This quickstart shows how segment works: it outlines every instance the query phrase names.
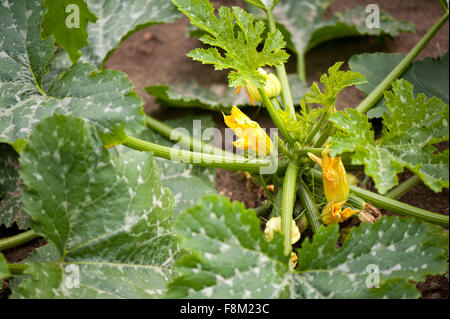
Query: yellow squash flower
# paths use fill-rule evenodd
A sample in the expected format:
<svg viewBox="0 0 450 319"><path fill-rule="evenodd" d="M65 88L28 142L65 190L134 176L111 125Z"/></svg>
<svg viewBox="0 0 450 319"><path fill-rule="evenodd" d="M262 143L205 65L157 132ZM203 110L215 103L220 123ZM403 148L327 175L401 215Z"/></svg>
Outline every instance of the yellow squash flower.
<svg viewBox="0 0 450 319"><path fill-rule="evenodd" d="M231 115L228 116L223 114L226 125L233 130L239 139L233 143L236 148L242 149L256 153L258 155L269 155L272 149L272 145L270 137L266 133L259 125L257 122L253 121L235 106L232 106Z"/></svg>
<svg viewBox="0 0 450 319"><path fill-rule="evenodd" d="M279 80L275 74L271 73L268 74L264 69L260 68L259 67L258 72L264 76L266 80L265 84L263 88L267 94L269 98L279 96L281 92L281 84ZM253 85L250 81L247 81L246 90L252 105L255 105L255 101L264 102L262 98L257 87ZM237 87L236 94L240 91L241 87Z"/></svg>
<svg viewBox="0 0 450 319"><path fill-rule="evenodd" d="M281 217L273 217L266 223L265 234L268 240L271 241L273 238L275 230L276 231L281 232ZM299 240L301 235L299 229L293 220L292 219L291 238L291 244L295 243Z"/></svg>
<svg viewBox="0 0 450 319"><path fill-rule="evenodd" d="M350 191L348 177L341 159L340 157L330 157L329 152L328 143L322 153L322 159L309 152L308 156L322 168L323 183L324 191L327 202L327 204L322 212L322 220L325 224L330 225L345 221L347 218L360 211L355 211L350 208L345 208L343 211L342 208L348 199Z"/></svg>

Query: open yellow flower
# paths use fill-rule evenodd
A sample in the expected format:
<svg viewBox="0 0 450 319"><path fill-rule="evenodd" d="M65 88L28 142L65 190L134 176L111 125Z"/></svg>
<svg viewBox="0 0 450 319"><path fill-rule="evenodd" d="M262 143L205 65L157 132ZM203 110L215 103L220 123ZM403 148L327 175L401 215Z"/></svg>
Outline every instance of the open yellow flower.
<svg viewBox="0 0 450 319"><path fill-rule="evenodd" d="M360 211L349 208L341 209L348 199L350 192L348 177L340 156L332 157L329 154L328 143L322 153L322 159L309 152L308 156L322 168L323 183L324 191L327 202L327 204L322 212L322 220L326 225L335 224L345 221L347 218Z"/></svg>
<svg viewBox="0 0 450 319"><path fill-rule="evenodd" d="M256 153L258 155L269 155L273 146L270 138L257 122L253 121L235 106L232 106L231 115L228 116L223 114L226 125L233 130L239 139L233 143L236 148L242 149Z"/></svg>
<svg viewBox="0 0 450 319"><path fill-rule="evenodd" d="M275 74L271 73L267 73L263 68L259 68L257 71L265 77L266 81L263 88L268 96L269 98L279 96L281 92L281 84L279 80ZM255 105L255 101L259 102L263 102L262 98L257 87L253 85L250 81L247 81L246 90L252 105ZM240 91L241 87L237 87L236 94Z"/></svg>

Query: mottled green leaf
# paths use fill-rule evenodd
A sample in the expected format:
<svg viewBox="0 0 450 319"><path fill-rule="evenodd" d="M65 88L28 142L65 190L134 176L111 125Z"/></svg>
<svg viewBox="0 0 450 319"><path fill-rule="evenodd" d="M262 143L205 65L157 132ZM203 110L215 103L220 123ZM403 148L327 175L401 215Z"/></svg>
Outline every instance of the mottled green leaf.
<svg viewBox="0 0 450 319"><path fill-rule="evenodd" d="M189 83L181 83L169 85L155 85L146 87L146 92L157 97L157 102L168 106L177 107L195 107L218 111L229 112L233 105L238 106L249 106L251 104L247 94L243 89L237 96L234 89L229 88L225 85L216 84L210 87L201 86L193 80ZM299 79L297 75L289 73L288 78L292 93L294 103L299 104L304 95L309 89L305 83Z"/></svg>
<svg viewBox="0 0 450 319"><path fill-rule="evenodd" d="M45 92L42 87L42 80L45 74L45 68L54 54L55 49L53 39L42 40L40 36L41 8L41 2L37 0L18 0L13 2L4 0L0 6L0 142L10 143L18 152L24 147L31 130L41 119L54 113L73 114L84 117L95 124L107 144L121 143L126 131L133 133L143 129L144 117L142 110L142 100L132 91L133 87L129 79L121 72L108 70L101 72L96 72L96 68L89 64L77 63L65 72L60 73Z"/></svg>
<svg viewBox="0 0 450 319"><path fill-rule="evenodd" d="M18 155L10 145L2 143L0 143L0 225L4 225L7 227L11 227L15 222L20 230L29 228L28 222L29 216L24 213L22 203L20 199L20 189L21 181L18 172L19 165L18 160Z"/></svg>
<svg viewBox="0 0 450 319"><path fill-rule="evenodd" d="M156 158L156 162L160 168L160 178L162 183L172 191L175 201L175 205L174 212L175 216L197 203L202 196L210 194L217 194L215 187L215 182L216 170L213 168L205 168L196 166L192 164L182 163L172 161L160 158ZM193 116L189 115L172 120L168 120L163 123L175 129L182 130L181 133L188 133L197 139L201 139L206 143L210 142L214 136L211 135L205 136L206 130L214 127L214 123L210 116ZM170 141L148 128L140 134L140 138L165 146L172 147L176 141ZM195 126L195 134L194 131L194 124Z"/></svg>
<svg viewBox="0 0 450 319"><path fill-rule="evenodd" d="M254 17L241 8L233 7L231 11L228 7L223 6L219 8L217 18L214 12L214 6L207 0L172 0L179 10L189 17L192 23L208 33L201 37L200 41L213 47L205 49L201 48L191 51L188 56L205 64L213 64L216 70L233 69L228 76L230 87L246 86L249 81L258 87L262 87L265 82L264 76L258 72L258 68L266 66L274 66L279 65L287 61L289 55L283 50L285 43L282 35L279 31L268 33L262 48L258 50L258 46L263 42L262 35L265 29L264 22L254 22ZM219 52L218 48L224 49L225 53Z"/></svg>
<svg viewBox="0 0 450 319"><path fill-rule="evenodd" d="M244 106L249 104L248 96L246 95L245 90L236 95L235 90L228 88L224 85L215 85L209 88L208 87L200 86L195 80L188 83L179 83L170 85L153 85L145 88L148 93L156 97L158 103L175 107L195 107L219 111L229 111L233 105L240 106Z"/></svg>
<svg viewBox="0 0 450 319"><path fill-rule="evenodd" d="M98 66L103 66L114 51L118 48L120 44L132 34L151 25L172 22L181 16L172 3L168 0L86 0L90 10L100 19L94 24L88 24L88 45L82 49L84 59Z"/></svg>
<svg viewBox="0 0 450 319"><path fill-rule="evenodd" d="M182 274L169 284L168 297L175 298L371 298L417 298L420 294L408 280L423 281L426 275L444 272L446 268L445 250L434 242L443 235L441 228L412 219L384 218L375 224L365 224L354 230L342 247L336 251L336 244L339 234L337 225L329 227L321 226L312 243L307 239L298 253L300 264L297 271L289 271L287 266L289 258L282 256L283 247L281 234L277 233L272 241L268 243L260 227L260 223L254 211L244 209L243 205L237 202L232 203L225 197L208 196L204 198L199 204L178 216L174 231L181 238L180 245L192 253L177 260L176 267ZM370 288L366 285L373 266L378 267L380 277L379 288Z"/></svg>
<svg viewBox="0 0 450 319"><path fill-rule="evenodd" d="M414 85L414 94L422 93L430 98L435 96L441 99L448 104L449 102L449 57L448 52L436 59L432 58L426 58L420 61L414 61L411 65L401 76L401 77ZM349 61L349 65L352 70L363 74L368 78L368 83L357 86L358 88L368 95L395 67L405 56L401 54L385 53L376 53L355 55ZM383 98L378 101L376 105L369 110L367 114L369 118L382 117L383 113L389 111L385 104L385 99Z"/></svg>
<svg viewBox="0 0 450 319"><path fill-rule="evenodd" d="M45 262L34 260L24 273L33 277L22 281L11 297L32 298L158 298L164 294L167 280L173 275L171 264L177 252L175 240L171 233L173 206L173 197L170 190L161 186L158 169L150 153L131 151L114 160L103 146L94 127L89 125L83 119L70 116L54 115L43 120L34 128L27 146L22 153L20 175L27 187L23 192L22 198L26 212L32 216L32 227L56 248L59 258L57 262ZM75 277L79 274L79 286L70 285Z"/></svg>
<svg viewBox="0 0 450 319"><path fill-rule="evenodd" d="M329 68L327 73L323 74L320 78L320 82L324 85L323 92L318 86L317 82L313 82L310 91L306 93L305 98L308 103L317 103L327 107L334 106L337 96L344 88L355 85L362 84L367 82L365 76L359 73L350 71L341 71L338 69L342 66L343 62L337 62Z"/></svg>
<svg viewBox="0 0 450 319"><path fill-rule="evenodd" d="M404 219L397 217L384 217L375 224L362 224L359 228L354 228L350 236L337 251L335 247L339 236L339 229L337 225L329 227L322 227L311 242L308 238L303 242L302 247L298 252L300 262L298 270L308 281L310 285L306 290L304 285L296 285L295 289L297 297L308 297L313 291L318 297L331 298L416 298L421 295L409 281L424 281L427 274L443 273L446 269L445 250L436 244L443 236L443 232L440 227L410 218ZM380 288L367 289L366 282L371 284L370 275L379 270Z"/></svg>
<svg viewBox="0 0 450 319"><path fill-rule="evenodd" d="M44 0L43 7L47 9L42 21L42 37L45 39L53 35L55 40L69 55L72 62L76 62L80 58L81 54L79 50L88 44L88 34L86 30L88 23L95 23L98 19L89 9L84 0Z"/></svg>
<svg viewBox="0 0 450 319"><path fill-rule="evenodd" d="M365 165L365 173L372 177L379 192L384 193L398 184L397 176L405 167L417 174L424 182L428 186L436 192L441 191L443 187L449 188L449 154L447 148L442 154L432 145L449 139L449 106L439 99L435 97L429 99L423 94L418 94L415 99L413 92L413 86L402 78L392 84L394 90L385 92L386 104L391 114L384 113L383 118L384 127L383 132L383 137L376 141L367 117L352 109L348 109L344 112L339 112L331 115L330 119L341 131L333 137L331 145L332 155L341 154L345 152L356 152L352 157L352 164Z"/></svg>
<svg viewBox="0 0 450 319"><path fill-rule="evenodd" d="M385 35L396 36L399 32L404 31L412 32L415 28L409 23L400 21L382 12L380 14L380 28L371 28L366 25L366 18L369 14L365 7L359 6L347 11L336 13L331 17L327 19L324 18L326 9L332 4L333 0L283 0L274 8L273 13L276 21L281 25L281 29L290 49L299 54L304 54L312 48L326 41L336 38L360 36L374 36Z"/></svg>
<svg viewBox="0 0 450 319"><path fill-rule="evenodd" d="M167 298L223 298L227 299L248 298L277 298L289 296L288 283L288 258L283 255L281 236L275 236L273 241L268 243L260 229L260 223L254 211L245 209L244 205L238 202L230 203L229 199L223 196L211 196L205 198L196 206L179 215L176 221L174 231L181 239L180 246L193 252L183 257L176 263L176 267L183 275L170 283Z"/></svg>

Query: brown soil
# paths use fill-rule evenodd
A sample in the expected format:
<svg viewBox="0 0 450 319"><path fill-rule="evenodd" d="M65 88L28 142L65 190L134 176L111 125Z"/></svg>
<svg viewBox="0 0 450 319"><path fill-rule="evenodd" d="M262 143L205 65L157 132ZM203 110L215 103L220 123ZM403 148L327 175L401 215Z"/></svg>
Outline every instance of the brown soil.
<svg viewBox="0 0 450 319"><path fill-rule="evenodd" d="M185 54L202 44L196 39L186 37L185 29L188 24L188 18L183 18L171 24L153 26L138 32L125 41L106 64L107 68L120 70L128 74L135 86L138 93L144 99L146 112L157 117L176 115L180 113L179 109L162 107L156 104L153 97L145 93L144 87L158 83L165 84L188 81L194 78L201 84L224 83L226 72L214 72L212 67L191 60ZM393 1L389 0L378 0L376 2L382 10L397 18L414 23L417 31L413 34L403 33L394 39L364 38L352 38L330 41L311 50L306 56L308 84L316 80L336 61L346 61L355 54L377 51L407 53L439 18L443 14L438 0ZM217 190L222 194L232 199L244 202L247 207L258 207L266 198L261 188L248 181L244 174L217 169ZM400 199L410 204L439 213L449 214L448 189L436 195L421 183ZM449 280L442 276L428 276L426 282L417 284L423 298L448 298ZM448 21L417 58L436 57L448 50L449 44ZM4 252L8 262L16 262L22 260L35 248L45 243L41 240L37 240ZM337 105L339 109L355 106L364 98L364 94L354 88L349 88L340 95ZM373 4L373 0L335 0L334 4L327 10L327 15L359 5ZM254 109L245 111L265 127L274 127L266 113ZM243 6L244 0L221 0L215 4L236 5ZM18 232L18 230L0 228L0 238L7 237ZM218 128L224 129L221 115L217 113L212 113ZM292 57L288 64L288 73L295 73L295 58ZM400 180L407 178L408 172L400 175Z"/></svg>

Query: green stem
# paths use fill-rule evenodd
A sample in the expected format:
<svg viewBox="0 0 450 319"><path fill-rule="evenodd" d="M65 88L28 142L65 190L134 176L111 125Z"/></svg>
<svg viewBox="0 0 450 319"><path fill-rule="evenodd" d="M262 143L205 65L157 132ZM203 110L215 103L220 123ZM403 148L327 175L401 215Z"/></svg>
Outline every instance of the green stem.
<svg viewBox="0 0 450 319"><path fill-rule="evenodd" d="M176 137L181 145L187 147L196 152L200 152L219 155L220 154L230 156L235 155L231 153L211 145L203 142L188 135L177 132ZM175 129L149 116L146 116L146 125L153 130L170 140L173 133L174 133Z"/></svg>
<svg viewBox="0 0 450 319"><path fill-rule="evenodd" d="M356 186L350 186L350 189L353 194L362 199L381 209L385 209L398 214L406 216L410 216L418 218L434 224L448 227L449 223L449 217L441 214L435 213L416 207L412 206L376 193L366 190ZM321 178L322 176L321 172L317 170L313 169L312 172L314 178Z"/></svg>
<svg viewBox="0 0 450 319"><path fill-rule="evenodd" d="M278 77L280 81L282 89L281 93L282 99L284 106L289 113L291 117L295 118L295 109L289 83L284 63L276 67ZM266 10L266 12L269 24L270 31L273 32L277 30L274 18L271 10Z"/></svg>
<svg viewBox="0 0 450 319"><path fill-rule="evenodd" d="M306 71L305 56L305 52L299 52L297 55L297 72L298 76L302 81L306 82Z"/></svg>
<svg viewBox="0 0 450 319"><path fill-rule="evenodd" d="M276 98L271 98L271 101L274 107L274 109L278 111L278 110L282 110L282 108L279 102Z"/></svg>
<svg viewBox="0 0 450 319"><path fill-rule="evenodd" d="M355 186L350 186L350 189L354 194L370 203L378 208L385 209L398 214L402 215L415 217L426 221L435 224L448 227L449 225L449 217L412 206L398 201L363 189Z"/></svg>
<svg viewBox="0 0 450 319"><path fill-rule="evenodd" d="M128 136L122 144L133 149L144 151L153 152L155 156L161 157L169 160L195 164L200 166L220 168L241 171L258 172L261 167L269 166L271 161L264 159L252 159L251 162L243 157L235 156L221 156L177 149L164 146L141 140L134 137Z"/></svg>
<svg viewBox="0 0 450 319"><path fill-rule="evenodd" d="M313 233L317 232L320 226L320 213L315 202L313 197L308 188L302 179L300 177L298 194L302 203L306 210L307 217L312 229Z"/></svg>
<svg viewBox="0 0 450 319"><path fill-rule="evenodd" d="M284 237L283 241L284 253L286 255L290 255L292 247L291 246L291 233L293 212L295 200L296 183L297 179L298 172L298 168L293 162L289 162L283 184L282 194L281 215L281 224L282 232Z"/></svg>
<svg viewBox="0 0 450 319"><path fill-rule="evenodd" d="M322 133L314 143L313 147L316 148L323 147L324 143L325 144L329 137L335 133L335 130L334 123L330 122L327 122L322 132Z"/></svg>
<svg viewBox="0 0 450 319"><path fill-rule="evenodd" d="M290 134L289 134L284 126L284 124L281 119L269 98L264 89L259 89L260 94L272 120L285 139L289 142L294 142L294 141Z"/></svg>
<svg viewBox="0 0 450 319"><path fill-rule="evenodd" d="M13 275L23 275L24 271L24 270L28 268L28 265L26 264L8 264L8 269L12 276Z"/></svg>
<svg viewBox="0 0 450 319"><path fill-rule="evenodd" d="M321 117L319 121L315 124L305 141L305 145L307 145L311 143L318 132L322 126L327 116L325 112Z"/></svg>
<svg viewBox="0 0 450 319"><path fill-rule="evenodd" d="M264 180L263 176L260 173L259 177L259 181L264 190L266 194L269 199L269 201L273 203L274 202L274 198L272 194L269 189L268 189L265 181Z"/></svg>
<svg viewBox="0 0 450 319"><path fill-rule="evenodd" d="M411 189L419 184L420 184L421 180L417 175L415 175L410 178L386 194L385 196L389 198L396 199L400 198L402 196L406 193Z"/></svg>
<svg viewBox="0 0 450 319"><path fill-rule="evenodd" d="M39 237L41 237L34 230L30 230L24 232L17 235L6 238L0 240L0 251L13 247L23 244Z"/></svg>
<svg viewBox="0 0 450 319"><path fill-rule="evenodd" d="M377 86L358 106L356 109L362 113L366 113L370 108L374 106L383 95L384 91L390 88L392 82L396 79L402 74L403 74L413 61L442 26L448 18L449 14L447 10L445 13L432 27L422 38L416 45L402 60Z"/></svg>
<svg viewBox="0 0 450 319"><path fill-rule="evenodd" d="M296 159L294 155L284 146L284 142L282 141L278 135L278 134L275 133L275 135L278 141L278 150L280 150L282 154L283 154L288 158L292 160L294 160Z"/></svg>
<svg viewBox="0 0 450 319"><path fill-rule="evenodd" d="M257 216L263 216L267 215L268 212L272 209L272 205L271 202L267 201L264 201L263 205L253 209L256 213Z"/></svg>

